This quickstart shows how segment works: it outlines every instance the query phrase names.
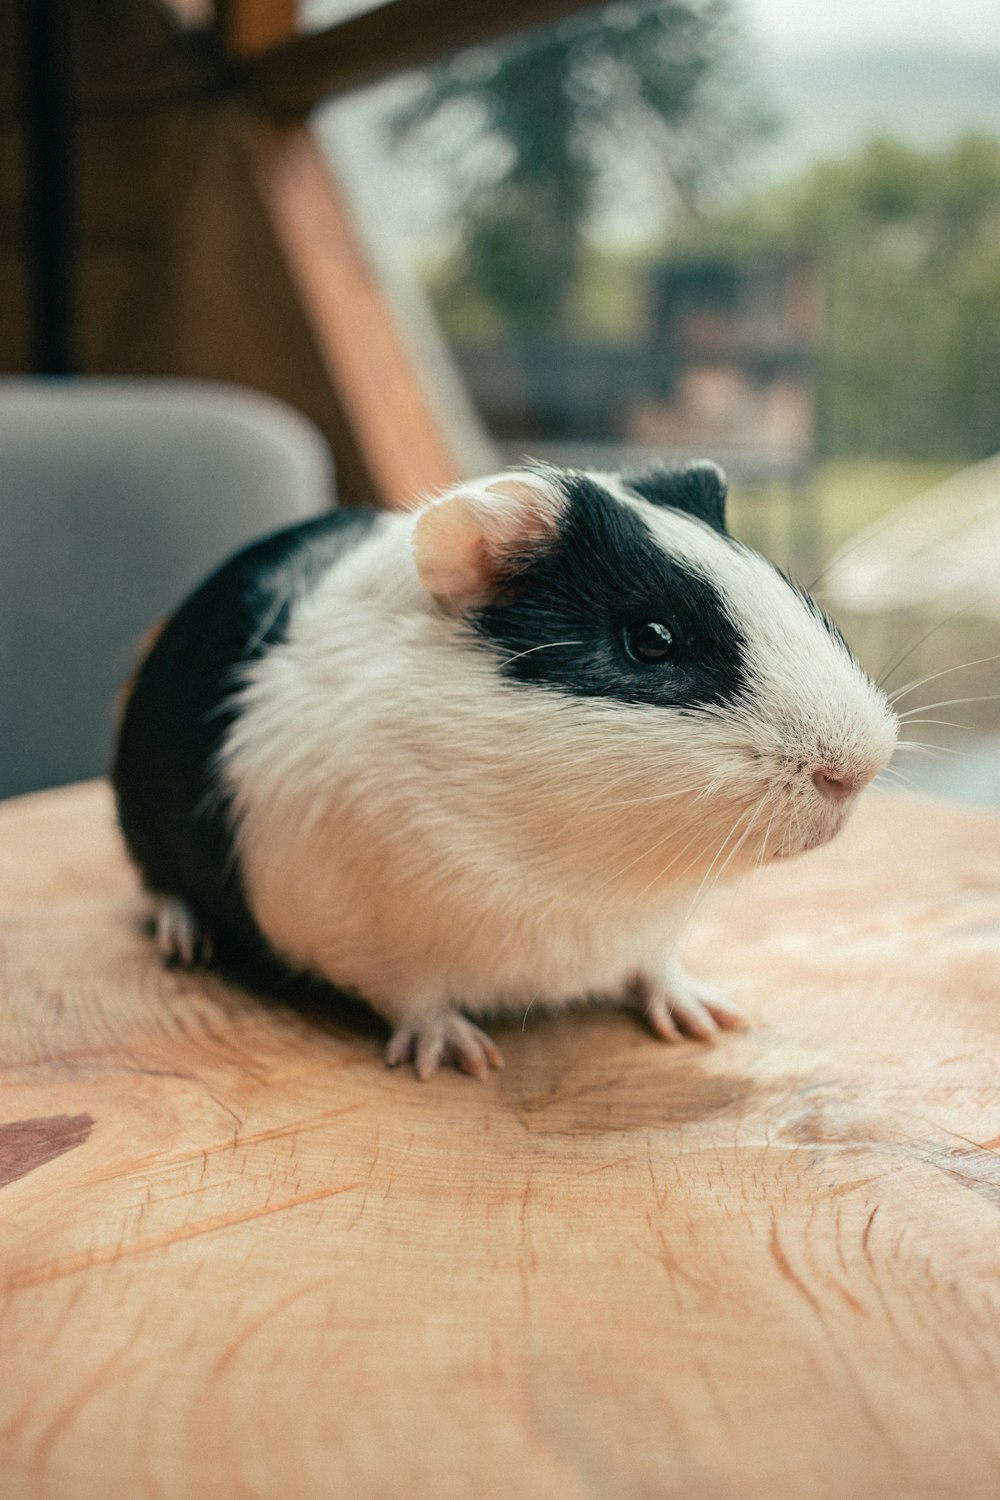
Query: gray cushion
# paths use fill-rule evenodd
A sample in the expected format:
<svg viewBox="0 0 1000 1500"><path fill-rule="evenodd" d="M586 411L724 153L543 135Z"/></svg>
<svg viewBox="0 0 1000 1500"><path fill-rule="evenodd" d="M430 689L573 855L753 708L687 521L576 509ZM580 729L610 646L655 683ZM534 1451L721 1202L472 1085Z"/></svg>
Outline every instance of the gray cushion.
<svg viewBox="0 0 1000 1500"><path fill-rule="evenodd" d="M0 797L103 773L108 766L115 699L144 633L225 556L256 535L319 511L332 503L332 460L324 438L302 416L272 399L238 388L201 382L123 379L38 380L0 379Z"/></svg>

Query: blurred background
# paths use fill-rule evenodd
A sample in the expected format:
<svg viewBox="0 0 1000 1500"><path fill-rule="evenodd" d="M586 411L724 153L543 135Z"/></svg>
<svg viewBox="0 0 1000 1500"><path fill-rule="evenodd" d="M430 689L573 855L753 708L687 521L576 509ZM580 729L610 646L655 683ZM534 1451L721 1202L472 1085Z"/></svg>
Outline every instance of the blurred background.
<svg viewBox="0 0 1000 1500"><path fill-rule="evenodd" d="M709 454L725 465L733 486L732 528L822 594L870 669L895 691L926 675L931 680L900 699L900 711L958 698L979 700L922 709L906 737L922 745L898 757L897 781L1000 805L1000 674L1000 468L974 467L1000 450L1000 28L990 0L963 0L943 9L908 0L829 6L804 0L734 0L732 4L613 5L503 47L462 54L434 71L330 107L316 119L323 142L343 165L365 221L426 291L480 417L503 454L612 468L649 457ZM330 0L311 0L311 21L330 15Z"/></svg>
<svg viewBox="0 0 1000 1500"><path fill-rule="evenodd" d="M341 502L397 503L435 483L525 456L599 468L708 455L723 463L732 483L732 529L812 588L910 719L891 777L898 785L1000 807L1000 121L1000 36L994 0L820 4L815 0L623 0L610 6L516 3L500 18L492 7L395 0L378 8L339 0L107 0L103 6L24 0L2 57L5 276L0 302L0 371L229 380L282 399L310 419L331 445Z"/></svg>

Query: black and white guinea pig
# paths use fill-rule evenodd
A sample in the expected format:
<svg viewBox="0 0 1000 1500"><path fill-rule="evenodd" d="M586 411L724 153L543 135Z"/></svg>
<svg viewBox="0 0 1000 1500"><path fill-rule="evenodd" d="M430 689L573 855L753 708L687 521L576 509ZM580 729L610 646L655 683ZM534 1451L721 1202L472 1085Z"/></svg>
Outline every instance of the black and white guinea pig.
<svg viewBox="0 0 1000 1500"><path fill-rule="evenodd" d="M336 511L261 540L228 561L174 614L141 667L126 705L113 773L121 826L157 908L158 943L167 958L187 963L253 951L362 997L389 1023L388 1063L412 1059L421 1078L447 1060L476 1075L502 1062L495 1044L469 1017L599 997L639 1008L660 1038L709 1037L742 1019L736 1007L679 967L675 946L692 905L715 878L815 847L835 836L863 787L889 762L897 725L888 705L813 601L724 529L725 480L714 464L698 463L625 477L533 466L460 485L410 512Z"/></svg>

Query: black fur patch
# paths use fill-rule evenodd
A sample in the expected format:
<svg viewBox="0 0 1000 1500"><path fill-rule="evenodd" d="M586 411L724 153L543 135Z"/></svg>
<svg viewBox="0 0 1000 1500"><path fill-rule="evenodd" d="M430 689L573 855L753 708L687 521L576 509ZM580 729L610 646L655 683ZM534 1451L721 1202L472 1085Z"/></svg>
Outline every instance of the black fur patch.
<svg viewBox="0 0 1000 1500"><path fill-rule="evenodd" d="M513 597L478 613L471 622L478 634L502 655L501 672L512 681L535 684L575 696L607 698L627 703L692 708L733 703L746 689L742 636L713 585L690 567L668 556L637 513L613 498L598 481L583 474L560 479L570 502L555 546L527 560L514 578ZM626 646L626 631L649 621L666 623L676 640L676 650L659 666L634 661Z"/></svg>
<svg viewBox="0 0 1000 1500"><path fill-rule="evenodd" d="M248 909L232 844L229 808L214 775L214 758L235 714L228 705L240 667L283 638L292 601L306 593L339 555L365 538L378 513L349 510L326 514L264 538L232 557L190 596L171 619L141 667L125 709L112 773L121 827L131 853L152 892L181 896L211 933L219 959L268 958L266 946Z"/></svg>

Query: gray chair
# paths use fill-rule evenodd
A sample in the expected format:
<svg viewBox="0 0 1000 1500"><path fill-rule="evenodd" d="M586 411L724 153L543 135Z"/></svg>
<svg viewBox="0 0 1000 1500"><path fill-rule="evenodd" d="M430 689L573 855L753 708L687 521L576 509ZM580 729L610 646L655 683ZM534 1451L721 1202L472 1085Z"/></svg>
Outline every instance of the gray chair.
<svg viewBox="0 0 1000 1500"><path fill-rule="evenodd" d="M192 381L103 379L68 380L0 379L0 797L103 774L109 765L115 700L132 667L140 640L215 564L252 537L322 510L333 502L333 463L325 440L304 417L268 397L233 387Z"/></svg>

